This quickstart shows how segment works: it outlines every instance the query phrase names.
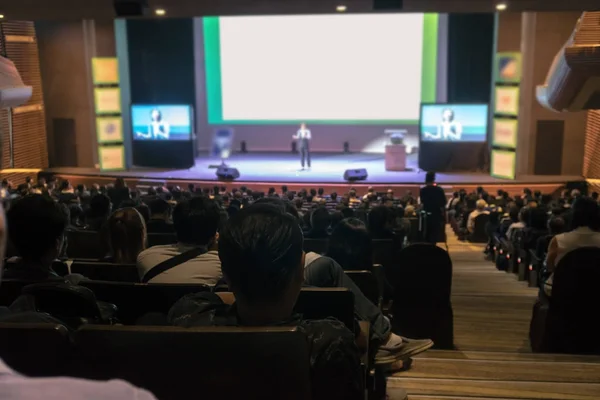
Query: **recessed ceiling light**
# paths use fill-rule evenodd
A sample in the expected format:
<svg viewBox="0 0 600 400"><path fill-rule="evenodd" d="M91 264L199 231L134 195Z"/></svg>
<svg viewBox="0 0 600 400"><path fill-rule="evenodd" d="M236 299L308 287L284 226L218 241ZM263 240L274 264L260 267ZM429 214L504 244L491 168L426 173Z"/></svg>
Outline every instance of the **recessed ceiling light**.
<svg viewBox="0 0 600 400"><path fill-rule="evenodd" d="M345 12L347 10L347 6L345 5L339 5L336 7L336 11L341 12Z"/></svg>
<svg viewBox="0 0 600 400"><path fill-rule="evenodd" d="M505 3L500 3L496 5L496 9L499 11L503 11L507 9L507 4Z"/></svg>
<svg viewBox="0 0 600 400"><path fill-rule="evenodd" d="M160 8L155 10L155 14L159 16L163 16L166 15L166 10L164 9L160 9Z"/></svg>
<svg viewBox="0 0 600 400"><path fill-rule="evenodd" d="M4 17L4 15L2 14L0 14L0 19L3 19Z"/></svg>

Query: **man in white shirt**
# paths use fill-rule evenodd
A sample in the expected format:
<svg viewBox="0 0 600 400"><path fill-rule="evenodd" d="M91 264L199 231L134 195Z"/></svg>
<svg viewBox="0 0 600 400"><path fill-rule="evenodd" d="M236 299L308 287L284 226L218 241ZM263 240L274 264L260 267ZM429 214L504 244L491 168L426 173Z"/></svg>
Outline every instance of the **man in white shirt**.
<svg viewBox="0 0 600 400"><path fill-rule="evenodd" d="M310 146L309 145L311 138L311 131L307 128L305 123L302 123L299 130L297 131L296 135L292 135L293 139L298 141L299 149L301 156L301 164L303 171L306 163L309 170L311 167Z"/></svg>

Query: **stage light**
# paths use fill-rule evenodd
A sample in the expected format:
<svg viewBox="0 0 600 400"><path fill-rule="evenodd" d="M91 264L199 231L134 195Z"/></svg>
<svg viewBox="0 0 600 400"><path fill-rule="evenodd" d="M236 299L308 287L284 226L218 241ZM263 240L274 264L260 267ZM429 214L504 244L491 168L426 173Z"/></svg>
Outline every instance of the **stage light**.
<svg viewBox="0 0 600 400"><path fill-rule="evenodd" d="M0 14L0 19L3 19L4 17L4 15L2 14Z"/></svg>
<svg viewBox="0 0 600 400"><path fill-rule="evenodd" d="M341 12L345 12L347 10L347 6L345 5L339 5L336 7L336 11Z"/></svg>
<svg viewBox="0 0 600 400"><path fill-rule="evenodd" d="M505 3L500 3L496 5L496 9L499 11L503 11L507 9L507 4Z"/></svg>
<svg viewBox="0 0 600 400"><path fill-rule="evenodd" d="M163 9L160 8L155 10L155 14L158 16L162 16L166 15L166 11L167 10Z"/></svg>

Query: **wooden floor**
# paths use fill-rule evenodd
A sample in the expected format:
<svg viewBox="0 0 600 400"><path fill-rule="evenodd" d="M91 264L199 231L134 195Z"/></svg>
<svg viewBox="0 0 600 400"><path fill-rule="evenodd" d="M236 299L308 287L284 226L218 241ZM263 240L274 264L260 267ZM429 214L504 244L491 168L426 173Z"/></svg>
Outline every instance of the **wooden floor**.
<svg viewBox="0 0 600 400"><path fill-rule="evenodd" d="M453 265L453 295L454 323L456 351L429 351L415 358L412 368L408 371L396 374L388 379L388 395L392 400L401 398L399 388L407 390L410 400L488 400L541 399L586 400L600 400L600 357L540 354L531 353L528 338L529 323L537 292L522 282L518 282L513 274L497 271L492 263L484 260L483 246L459 242L449 232L449 247Z"/></svg>

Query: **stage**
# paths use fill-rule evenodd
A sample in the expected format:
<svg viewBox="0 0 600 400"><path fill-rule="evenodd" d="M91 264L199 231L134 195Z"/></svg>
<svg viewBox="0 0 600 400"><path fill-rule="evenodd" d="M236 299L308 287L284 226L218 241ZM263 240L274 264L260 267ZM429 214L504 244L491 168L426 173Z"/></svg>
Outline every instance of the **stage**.
<svg viewBox="0 0 600 400"><path fill-rule="evenodd" d="M227 182L226 185L239 186L244 184L261 189L286 184L291 187L322 186L330 188L346 188L350 186L373 186L380 190L387 188L414 188L423 184L426 173L418 169L416 154L407 156L407 171L385 171L384 154L358 153L312 153L312 169L301 170L299 155L290 153L254 153L235 153L227 161L227 166L239 169L240 178L233 182ZM73 183L107 183L117 177L122 177L141 185L151 185L164 184L183 185L188 183L207 184L220 184L215 173L220 160L199 156L192 168L184 170L175 170L135 167L127 171L106 172L93 168L51 168L41 171L44 175L68 179ZM438 173L438 182L448 188L483 186L490 191L501 187L511 191L527 186L536 188L543 191L552 191L568 181L581 180L582 176L525 176L515 181L494 178L483 172L456 172L454 173ZM363 168L368 170L368 178L364 181L349 183L343 179L344 170Z"/></svg>

